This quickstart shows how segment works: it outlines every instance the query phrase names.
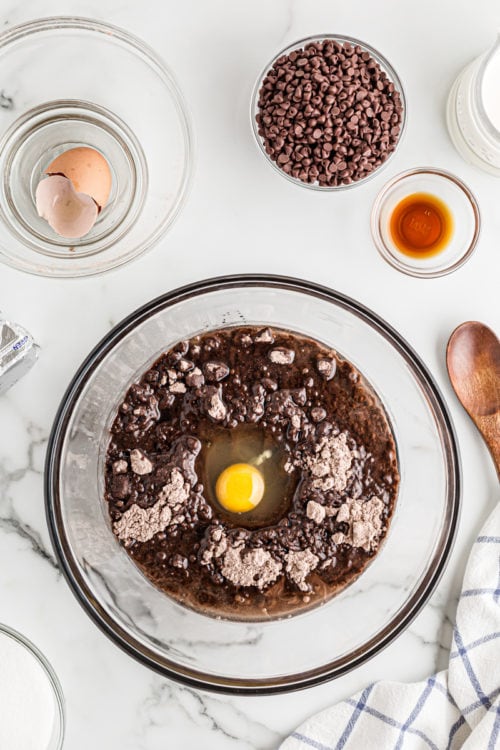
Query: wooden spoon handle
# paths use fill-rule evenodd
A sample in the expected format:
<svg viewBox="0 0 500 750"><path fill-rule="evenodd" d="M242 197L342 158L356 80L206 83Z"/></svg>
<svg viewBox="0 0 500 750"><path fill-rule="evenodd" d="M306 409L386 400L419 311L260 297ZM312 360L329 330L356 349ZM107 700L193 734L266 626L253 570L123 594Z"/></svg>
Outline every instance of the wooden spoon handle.
<svg viewBox="0 0 500 750"><path fill-rule="evenodd" d="M477 417L476 425L482 434L491 454L496 467L498 477L500 481L500 411L493 414L479 417Z"/></svg>

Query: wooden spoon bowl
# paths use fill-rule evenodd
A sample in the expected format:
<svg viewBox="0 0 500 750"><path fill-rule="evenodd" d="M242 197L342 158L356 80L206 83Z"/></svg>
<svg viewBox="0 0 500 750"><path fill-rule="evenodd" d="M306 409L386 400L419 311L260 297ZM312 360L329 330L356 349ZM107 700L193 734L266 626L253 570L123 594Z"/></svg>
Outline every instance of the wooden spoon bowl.
<svg viewBox="0 0 500 750"><path fill-rule="evenodd" d="M492 330L480 322L472 321L461 324L453 333L448 342L446 355L447 367L451 383L461 403L481 433L490 451L500 480L500 342Z"/></svg>

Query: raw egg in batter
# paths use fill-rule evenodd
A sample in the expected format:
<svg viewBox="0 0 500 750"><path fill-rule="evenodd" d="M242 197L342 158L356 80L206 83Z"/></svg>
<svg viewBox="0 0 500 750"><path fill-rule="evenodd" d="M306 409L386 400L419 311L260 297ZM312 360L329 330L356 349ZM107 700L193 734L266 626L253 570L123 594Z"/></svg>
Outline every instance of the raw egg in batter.
<svg viewBox="0 0 500 750"><path fill-rule="evenodd" d="M296 472L284 470L288 457L282 446L255 424L242 424L230 429L223 429L215 425L201 435L202 449L197 460L197 470L199 481L204 486L208 499L215 509L217 516L222 518L230 524L236 523L245 528L259 528L277 523L288 510L293 500L297 483ZM240 501L233 504L229 498L229 492L233 495L235 485L227 481L235 477L242 484L247 481L247 487L239 495ZM248 501L248 497L254 502L257 497L261 498L257 505L251 505Z"/></svg>
<svg viewBox="0 0 500 750"><path fill-rule="evenodd" d="M246 463L237 463L229 466L219 475L216 484L215 491L218 502L228 511L236 513L244 513L253 510L262 500L265 488L264 480L260 471L253 465Z"/></svg>

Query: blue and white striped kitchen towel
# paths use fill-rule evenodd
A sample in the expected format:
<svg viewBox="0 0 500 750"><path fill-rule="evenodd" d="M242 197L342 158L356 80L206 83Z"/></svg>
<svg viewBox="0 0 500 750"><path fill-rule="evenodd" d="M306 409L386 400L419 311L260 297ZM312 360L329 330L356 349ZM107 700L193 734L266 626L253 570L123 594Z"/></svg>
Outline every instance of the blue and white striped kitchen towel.
<svg viewBox="0 0 500 750"><path fill-rule="evenodd" d="M443 750L494 750L500 747L500 504L487 521L473 547L467 566L457 612L448 670L436 674L422 682L410 684L384 681L369 686L361 692L307 720L282 744L280 750Z"/></svg>

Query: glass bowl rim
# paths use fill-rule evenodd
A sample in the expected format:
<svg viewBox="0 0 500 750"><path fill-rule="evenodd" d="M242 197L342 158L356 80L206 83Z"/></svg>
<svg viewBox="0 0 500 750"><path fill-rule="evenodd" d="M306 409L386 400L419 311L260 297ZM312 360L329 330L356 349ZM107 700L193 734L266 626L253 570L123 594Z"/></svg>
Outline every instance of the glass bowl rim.
<svg viewBox="0 0 500 750"><path fill-rule="evenodd" d="M452 273L467 262L476 249L481 230L481 214L477 200L467 184L451 172L440 168L423 166L406 170L395 175L384 184L376 196L371 210L370 221L370 226L372 238L377 249L382 258L395 269L410 276L417 278L437 278ZM456 261L438 270L416 269L395 256L389 249L383 239L380 227L380 214L385 199L392 189L398 184L416 175L431 175L451 182L462 191L469 203L474 217L474 233L467 249Z"/></svg>
<svg viewBox="0 0 500 750"><path fill-rule="evenodd" d="M407 115L407 98L400 78L393 66L378 50L369 44L352 36L339 34L328 33L311 35L288 44L270 60L268 64L262 69L253 87L250 103L250 116L252 131L259 150L273 169L284 177L290 182L300 187L325 193L347 190L363 185L379 174L393 159L402 141L406 131ZM275 63L282 55L288 54L297 48L302 47L309 43L324 40L329 40L358 45L368 52L381 66L389 75L400 95L403 106L401 128L395 148L382 164L365 177L346 185L328 186L323 186L307 183L284 172L270 157L265 150L262 139L258 132L255 116L258 111L258 97L264 78Z"/></svg>
<svg viewBox="0 0 500 750"><path fill-rule="evenodd" d="M370 309L348 296L316 283L287 276L263 274L239 274L205 279L177 288L157 297L131 313L106 334L86 358L72 379L63 397L55 417L48 443L44 476L46 518L53 548L63 574L77 600L93 621L108 638L136 660L160 674L190 687L225 694L265 695L284 693L317 685L345 674L379 653L407 628L429 599L444 572L454 545L461 505L461 467L457 440L452 420L440 389L421 358L398 332ZM263 287L301 293L341 306L370 325L394 347L410 367L420 386L432 400L436 418L446 439L448 490L446 502L449 520L441 529L441 543L434 553L434 563L427 571L423 581L388 624L374 637L355 652L351 652L339 667L329 663L304 674L293 674L276 678L238 679L205 674L189 667L176 665L176 669L160 664L148 649L127 634L103 609L74 565L61 518L58 485L60 461L67 427L74 406L95 369L120 340L153 315L184 300L221 290L239 288Z"/></svg>
<svg viewBox="0 0 500 750"><path fill-rule="evenodd" d="M51 664L46 657L32 641L15 629L5 624L0 622L0 635L3 634L11 638L17 643L28 651L35 659L48 679L54 696L57 709L57 714L59 721L59 729L54 750L62 750L64 741L66 720L65 701L61 685L57 676Z"/></svg>
<svg viewBox="0 0 500 750"><path fill-rule="evenodd" d="M73 30L92 32L116 40L144 58L149 66L160 72L163 83L169 88L182 132L185 149L182 178L172 209L167 216L162 215L162 220L153 233L148 236L147 241L137 244L132 253L128 251L124 257L109 258L102 268L75 268L69 272L60 266L55 270L49 268L40 270L35 263L25 263L8 254L0 247L0 260L9 267L40 277L68 279L100 276L130 263L154 248L176 221L188 198L193 181L196 151L194 132L189 109L183 93L170 67L155 49L138 36L114 24L88 17L68 14L41 17L17 24L0 33L0 56L6 47L30 36L48 31ZM5 133L10 132L13 122L1 137L3 142ZM23 112L15 122L24 116L27 112Z"/></svg>

